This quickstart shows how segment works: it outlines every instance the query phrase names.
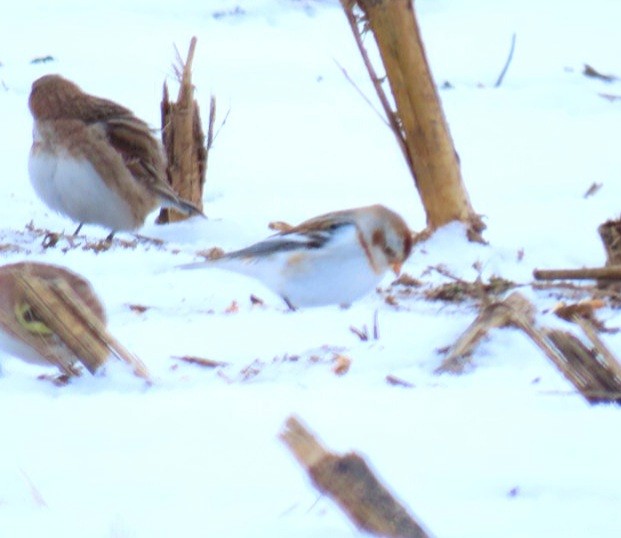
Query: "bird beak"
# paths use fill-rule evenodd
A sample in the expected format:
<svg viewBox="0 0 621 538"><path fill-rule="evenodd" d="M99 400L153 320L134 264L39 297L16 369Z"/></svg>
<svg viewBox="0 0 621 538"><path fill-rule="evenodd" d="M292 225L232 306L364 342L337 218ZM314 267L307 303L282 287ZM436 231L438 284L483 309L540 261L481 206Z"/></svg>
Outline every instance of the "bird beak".
<svg viewBox="0 0 621 538"><path fill-rule="evenodd" d="M399 262L393 262L395 263L391 264L391 267L396 276L399 276L401 271L402 264Z"/></svg>

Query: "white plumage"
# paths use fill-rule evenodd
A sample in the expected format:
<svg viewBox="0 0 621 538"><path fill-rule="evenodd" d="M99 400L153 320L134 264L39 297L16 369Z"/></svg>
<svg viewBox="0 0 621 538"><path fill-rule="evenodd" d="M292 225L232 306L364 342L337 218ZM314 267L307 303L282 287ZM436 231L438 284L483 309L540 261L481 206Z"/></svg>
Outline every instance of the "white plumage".
<svg viewBox="0 0 621 538"><path fill-rule="evenodd" d="M402 264L411 252L411 235L407 226L401 217L392 211L380 205L334 212L311 219L287 231L276 234L263 241L213 260L184 265L183 268L202 268L209 267L229 270L256 278L284 299L290 308L318 306L331 304L348 305L365 295L377 286L389 268L398 273Z"/></svg>
<svg viewBox="0 0 621 538"><path fill-rule="evenodd" d="M29 107L34 118L33 141L29 162L29 173L34 190L49 207L79 223L97 224L111 230L110 239L116 230L134 230L142 226L148 214L161 205L172 207L188 215L203 214L200 208L176 194L167 182L166 159L161 145L148 125L126 108L109 100L86 94L77 85L57 75L44 75L33 83L29 99Z"/></svg>
<svg viewBox="0 0 621 538"><path fill-rule="evenodd" d="M48 207L78 223L97 223L111 230L130 230L135 228L135 221L128 203L106 185L89 161L84 158L75 158L65 153L56 154L48 152L36 152L32 151L28 167L31 183L37 195Z"/></svg>

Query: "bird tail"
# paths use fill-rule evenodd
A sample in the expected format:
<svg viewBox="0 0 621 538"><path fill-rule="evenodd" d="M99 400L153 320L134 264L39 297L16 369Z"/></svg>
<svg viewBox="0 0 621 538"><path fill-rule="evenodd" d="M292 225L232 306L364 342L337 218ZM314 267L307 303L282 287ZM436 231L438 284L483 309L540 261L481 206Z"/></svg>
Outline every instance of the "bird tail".
<svg viewBox="0 0 621 538"><path fill-rule="evenodd" d="M202 210L198 206L191 202L182 198L178 198L177 200L171 202L170 206L189 216L199 215L203 217L206 217Z"/></svg>
<svg viewBox="0 0 621 538"><path fill-rule="evenodd" d="M182 198L178 197L173 198L167 196L162 198L162 206L166 208L171 208L176 210L186 215L190 216L199 215L206 218L205 214L203 212L198 206L191 202Z"/></svg>
<svg viewBox="0 0 621 538"><path fill-rule="evenodd" d="M155 180L148 186L159 198L161 206L165 208L173 208L184 214L189 216L198 215L206 217L201 209L193 203L180 197L172 188L169 184L161 180Z"/></svg>

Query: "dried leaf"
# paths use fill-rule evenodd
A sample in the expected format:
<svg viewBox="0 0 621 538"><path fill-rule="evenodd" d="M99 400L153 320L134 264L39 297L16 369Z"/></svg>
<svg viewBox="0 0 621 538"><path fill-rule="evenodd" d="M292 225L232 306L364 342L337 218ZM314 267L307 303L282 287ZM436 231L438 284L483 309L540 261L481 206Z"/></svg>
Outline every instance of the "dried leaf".
<svg viewBox="0 0 621 538"><path fill-rule="evenodd" d="M602 80L606 82L612 82L618 79L616 76L608 74L604 74L600 72L588 64L584 64L583 75L592 78L596 78Z"/></svg>
<svg viewBox="0 0 621 538"><path fill-rule="evenodd" d="M196 252L196 255L204 258L207 260L215 260L220 258L224 256L225 252L222 248L218 247L212 247L212 248L201 250Z"/></svg>
<svg viewBox="0 0 621 538"><path fill-rule="evenodd" d="M271 230L281 233L285 233L289 231L295 227L291 225L290 224L283 221L273 221L268 224L268 228Z"/></svg>
<svg viewBox="0 0 621 538"><path fill-rule="evenodd" d="M265 366L265 363L259 359L255 359L252 363L245 367L240 371L240 375L243 381L247 381L257 376L262 370Z"/></svg>
<svg viewBox="0 0 621 538"><path fill-rule="evenodd" d="M593 182L583 196L585 199L595 194L600 190L603 185L603 183L601 183Z"/></svg>
<svg viewBox="0 0 621 538"><path fill-rule="evenodd" d="M395 296L394 296L390 294L384 298L384 302L390 306L399 306L399 303Z"/></svg>
<svg viewBox="0 0 621 538"><path fill-rule="evenodd" d="M239 312L239 306L237 302L238 301L233 300L230 305L226 308L224 312L227 314L230 314Z"/></svg>
<svg viewBox="0 0 621 538"><path fill-rule="evenodd" d="M36 377L38 380L43 381L51 382L54 386L61 387L67 386L70 383L72 376L65 374L52 375L50 374L42 374ZM79 371L77 371L76 375L80 375Z"/></svg>
<svg viewBox="0 0 621 538"><path fill-rule="evenodd" d="M41 56L33 58L30 62L30 63L34 65L47 63L55 61L54 57L50 55L44 55L46 56Z"/></svg>
<svg viewBox="0 0 621 538"><path fill-rule="evenodd" d="M332 371L337 375L341 376L345 374L349 371L352 361L349 357L340 354L335 356L333 360L334 364Z"/></svg>
<svg viewBox="0 0 621 538"><path fill-rule="evenodd" d="M185 355L187 356L176 356L172 357L172 358L191 364L197 365L202 367L211 368L223 367L228 366L228 363L200 357Z"/></svg>
<svg viewBox="0 0 621 538"><path fill-rule="evenodd" d="M419 287L423 285L422 281L419 280L406 273L402 273L396 280L392 282L392 286L399 285L409 287Z"/></svg>
<svg viewBox="0 0 621 538"><path fill-rule="evenodd" d="M128 306L131 311L136 313L141 314L147 311L150 307L142 305L134 304L129 304Z"/></svg>
<svg viewBox="0 0 621 538"><path fill-rule="evenodd" d="M448 282L440 285L429 290L425 291L425 298L428 300L438 300L452 302L461 302L465 300L470 293L466 286L459 282Z"/></svg>
<svg viewBox="0 0 621 538"><path fill-rule="evenodd" d="M524 248L519 248L517 252L516 260L519 262L523 261L525 253L525 252Z"/></svg>
<svg viewBox="0 0 621 538"><path fill-rule="evenodd" d="M250 295L250 300L251 304L256 305L262 306L264 305L264 301L260 298L256 296L253 294Z"/></svg>
<svg viewBox="0 0 621 538"><path fill-rule="evenodd" d="M57 233L53 232L49 232L45 234L45 235L42 242L42 246L44 249L51 248L55 247L57 244L61 236Z"/></svg>
<svg viewBox="0 0 621 538"><path fill-rule="evenodd" d="M369 341L369 336L368 329L365 324L361 329L355 328L357 327L351 326L349 328L350 332L351 332L357 336L362 341Z"/></svg>
<svg viewBox="0 0 621 538"><path fill-rule="evenodd" d="M613 329L608 329L603 322L596 317L595 310L605 306L605 302L600 299L591 299L572 304L561 303L553 309L553 313L562 319L572 322L576 322L577 318L589 321L597 331L604 332L617 332Z"/></svg>
<svg viewBox="0 0 621 538"><path fill-rule="evenodd" d="M407 388L413 388L414 386L412 383L405 380L389 374L390 375L387 375L385 379L388 384L395 386L399 386Z"/></svg>
<svg viewBox="0 0 621 538"><path fill-rule="evenodd" d="M600 299L591 299L568 305L564 303L561 303L554 308L553 311L557 316L568 321L572 321L574 316L590 319L592 319L594 315L594 311L605 306L605 302Z"/></svg>

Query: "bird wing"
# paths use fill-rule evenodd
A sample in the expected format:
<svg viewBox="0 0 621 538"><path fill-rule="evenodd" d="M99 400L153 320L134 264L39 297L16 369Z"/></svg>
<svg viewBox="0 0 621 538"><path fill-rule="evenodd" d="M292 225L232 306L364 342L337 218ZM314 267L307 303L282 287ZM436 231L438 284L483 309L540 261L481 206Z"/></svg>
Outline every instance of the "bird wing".
<svg viewBox="0 0 621 538"><path fill-rule="evenodd" d="M120 116L112 118L100 123L104 128L109 142L122 157L127 167L134 176L144 181L147 186L153 187L171 196L177 196L165 182L163 177L165 173L165 163L161 148L147 125L140 120L132 116Z"/></svg>
<svg viewBox="0 0 621 538"><path fill-rule="evenodd" d="M259 258L281 253L297 250L312 250L323 248L345 229L354 225L352 220L337 214L337 218L312 219L290 229L272 236L262 241L240 250L234 251L226 254L226 258Z"/></svg>
<svg viewBox="0 0 621 538"><path fill-rule="evenodd" d="M121 156L126 166L133 176L168 205L176 208L187 214L202 214L201 210L189 201L181 199L166 180L166 165L161 146L146 123L136 117L128 110L109 101L108 115L100 114L97 123L104 128L108 141Z"/></svg>
<svg viewBox="0 0 621 538"><path fill-rule="evenodd" d="M211 260L180 265L179 267L186 269L194 269L226 263L227 260L239 260L251 264L281 254L307 250L311 251L326 247L330 244L340 241L346 245L351 244L352 234L357 233L355 220L350 210L345 210L324 215L308 220L288 230L271 236L264 240L239 250L229 252L215 259Z"/></svg>
<svg viewBox="0 0 621 538"><path fill-rule="evenodd" d="M189 215L203 215L202 211L195 205L187 200L180 198L165 178L166 168L165 159L160 145L147 124L132 115L128 117L118 117L110 119L105 122L107 136L110 143L121 155L125 164L134 177L138 178L155 194L163 201L164 205L171 206Z"/></svg>

